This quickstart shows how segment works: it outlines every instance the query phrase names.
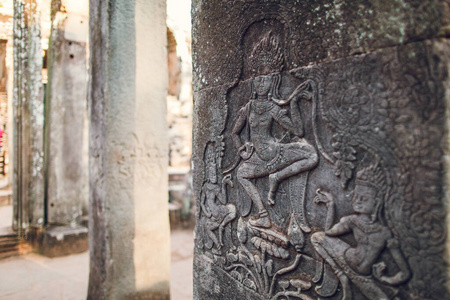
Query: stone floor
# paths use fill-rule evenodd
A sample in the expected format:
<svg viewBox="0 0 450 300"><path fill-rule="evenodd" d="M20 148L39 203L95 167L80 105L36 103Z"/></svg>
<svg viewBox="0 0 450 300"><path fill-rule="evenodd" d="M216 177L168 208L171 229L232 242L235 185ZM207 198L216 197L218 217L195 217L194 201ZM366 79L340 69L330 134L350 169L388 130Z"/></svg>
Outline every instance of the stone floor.
<svg viewBox="0 0 450 300"><path fill-rule="evenodd" d="M194 243L193 238L193 230L177 230L173 231L172 230L171 239L171 300L191 300L193 297L193 254Z"/></svg>
<svg viewBox="0 0 450 300"><path fill-rule="evenodd" d="M86 299L89 267L89 253L85 253L52 259L31 253L23 256L11 257L0 261L0 300L79 300ZM172 252L171 279L171 300L187 300L192 299L192 274L193 234L192 230L174 230L171 235Z"/></svg>
<svg viewBox="0 0 450 300"><path fill-rule="evenodd" d="M51 300L55 299L68 300L77 300L86 299L89 267L89 256L87 252L81 254L52 259L34 254L29 254L22 256L13 257L0 261L0 299L5 300Z"/></svg>

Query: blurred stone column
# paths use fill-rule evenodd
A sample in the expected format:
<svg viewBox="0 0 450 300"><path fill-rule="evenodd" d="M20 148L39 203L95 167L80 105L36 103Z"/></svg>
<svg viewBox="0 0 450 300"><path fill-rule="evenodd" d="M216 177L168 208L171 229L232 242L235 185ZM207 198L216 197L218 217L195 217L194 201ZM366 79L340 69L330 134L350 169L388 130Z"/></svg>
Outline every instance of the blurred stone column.
<svg viewBox="0 0 450 300"><path fill-rule="evenodd" d="M47 231L44 252L52 251L52 256L84 251L87 247L87 228L80 225L83 214L83 207L86 216L86 206L88 195L87 163L83 155L84 144L88 142L83 138L85 133L87 106L87 68L88 10L88 1L79 1L75 7L68 1L63 1L63 7L60 11L55 3L61 1L53 1L52 10L52 25L48 59L48 80L45 110L45 147L47 224L51 226ZM64 239L55 239L55 235L64 235Z"/></svg>
<svg viewBox="0 0 450 300"><path fill-rule="evenodd" d="M36 0L15 0L14 5L14 47L13 118L13 128L12 132L13 144L11 155L13 178L12 176L13 198L13 228L20 232L32 226L39 227L44 226L44 188L43 165L43 128L44 124L43 111L43 87L41 78L42 62L42 52L40 34L40 11Z"/></svg>
<svg viewBox="0 0 450 300"><path fill-rule="evenodd" d="M89 109L90 131L89 137L90 205L89 225L90 231L90 274L88 299L169 299L169 273L170 261L167 183L168 148L166 112L167 72L166 25L165 1L123 0L90 0L90 68Z"/></svg>

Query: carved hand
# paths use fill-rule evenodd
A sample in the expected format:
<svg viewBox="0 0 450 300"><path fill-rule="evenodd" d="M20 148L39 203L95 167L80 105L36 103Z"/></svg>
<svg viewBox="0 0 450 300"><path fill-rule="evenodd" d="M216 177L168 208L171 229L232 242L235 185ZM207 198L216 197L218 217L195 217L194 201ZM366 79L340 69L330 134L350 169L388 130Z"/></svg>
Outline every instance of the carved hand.
<svg viewBox="0 0 450 300"><path fill-rule="evenodd" d="M316 195L313 201L316 204L324 203L327 207L334 202L333 196L328 192L319 188L319 189L316 190Z"/></svg>
<svg viewBox="0 0 450 300"><path fill-rule="evenodd" d="M296 88L296 89L290 97L291 100L295 102L299 101L302 98L309 100L311 99L311 94L309 90L310 90L311 85L309 81L305 81Z"/></svg>
<svg viewBox="0 0 450 300"><path fill-rule="evenodd" d="M279 109L278 116L276 116L280 119L281 119L286 116L287 116L288 112L286 109L281 109L280 111Z"/></svg>
<svg viewBox="0 0 450 300"><path fill-rule="evenodd" d="M240 147L238 151L239 151L239 155L240 155L242 159L246 160L250 158L254 150L253 144L247 142L242 146Z"/></svg>
<svg viewBox="0 0 450 300"><path fill-rule="evenodd" d="M384 262L380 262L373 265L372 270L373 268L373 274L378 280L383 281L382 278L384 277L383 275L386 269L386 264Z"/></svg>
<svg viewBox="0 0 450 300"><path fill-rule="evenodd" d="M398 241L394 239L390 239L387 243L387 247L388 247L394 260L397 264L400 270L395 274L391 276L383 275L385 270L386 266L383 262L373 266L373 272L375 277L382 282L391 285L398 285L403 283L407 281L411 276L411 272L405 259L400 249L399 250L399 245Z"/></svg>
<svg viewBox="0 0 450 300"><path fill-rule="evenodd" d="M223 179L222 182L223 185L227 184L232 188L233 188L234 184L233 185L231 174L226 175Z"/></svg>
<svg viewBox="0 0 450 300"><path fill-rule="evenodd" d="M309 80L308 80L304 82L299 85L299 89L303 90L304 91L308 91L310 89L311 85Z"/></svg>
<svg viewBox="0 0 450 300"><path fill-rule="evenodd" d="M211 218L212 214L205 206L206 205L201 204L202 209L207 218Z"/></svg>

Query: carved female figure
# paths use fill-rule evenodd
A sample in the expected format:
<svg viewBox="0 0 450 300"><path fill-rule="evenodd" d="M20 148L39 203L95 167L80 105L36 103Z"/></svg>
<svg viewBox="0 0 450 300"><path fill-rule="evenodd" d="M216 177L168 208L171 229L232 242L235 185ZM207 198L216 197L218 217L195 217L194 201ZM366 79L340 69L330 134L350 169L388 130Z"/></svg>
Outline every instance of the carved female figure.
<svg viewBox="0 0 450 300"><path fill-rule="evenodd" d="M222 185L218 185L217 167L216 154L213 147L210 143L206 149L206 164L205 169L206 181L202 188L200 199L201 208L207 219L206 224L206 230L208 235L216 246L217 250L220 250L223 245L223 233L225 226L235 219L236 215L236 207L232 204L227 204L226 187L227 184L233 186L230 175L225 176L222 181ZM214 232L214 231L218 230L218 238Z"/></svg>
<svg viewBox="0 0 450 300"><path fill-rule="evenodd" d="M267 211L264 206L262 198L252 179L268 176L270 188L268 195L268 203L272 206L275 202L275 196L279 183L292 176L311 169L317 165L318 159L316 149L302 138L304 134L302 120L298 104L299 98L311 98L310 82L302 83L287 100L279 100L278 92L281 81L281 76L280 72L283 67L284 61L281 47L277 39L269 32L254 48L249 59L249 64L255 77L252 81L252 97L248 103L240 109L232 131L233 141L243 161L239 167L237 173L238 180L258 209L258 218L249 220L252 225L266 228L271 227L271 222ZM298 138L296 142L282 143L272 136L271 129L275 121L283 128ZM240 134L247 124L249 140L242 144ZM280 105L290 105L289 109L284 108Z"/></svg>
<svg viewBox="0 0 450 300"><path fill-rule="evenodd" d="M371 166L357 172L356 184L353 192L352 205L355 213L341 218L337 224L332 225L334 217L335 205L332 195L325 191L318 189L315 203L324 203L328 209L326 224L326 231L314 233L311 238L312 244L317 252L334 270L342 285L343 291L343 300L351 299L350 281L360 289L362 293L370 299L391 299L380 287L378 282L390 285L398 285L405 282L410 276L410 271L397 242L389 228L382 223L379 215L383 204L382 195L380 195L381 188L384 183L383 176L378 168ZM387 265L383 262L376 263L381 253L387 246L391 255L400 270L392 276L383 275ZM356 245L351 246L338 237L348 233L353 233Z"/></svg>

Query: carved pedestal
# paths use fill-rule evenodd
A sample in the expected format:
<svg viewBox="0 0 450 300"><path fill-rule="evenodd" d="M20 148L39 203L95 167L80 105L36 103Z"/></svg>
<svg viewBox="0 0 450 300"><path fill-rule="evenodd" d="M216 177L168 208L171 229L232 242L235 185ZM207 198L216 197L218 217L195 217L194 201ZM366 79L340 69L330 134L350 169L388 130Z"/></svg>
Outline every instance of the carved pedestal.
<svg viewBox="0 0 450 300"><path fill-rule="evenodd" d="M195 77L194 187L197 204L197 220L194 265L194 299L443 299L447 297L446 200L447 108L449 104L449 65L450 43L442 37L447 6L426 0L427 11L421 5L391 3L388 7L375 1L361 3L324 1L320 4L295 3L291 1L200 1L193 4L194 28L193 48Z"/></svg>

